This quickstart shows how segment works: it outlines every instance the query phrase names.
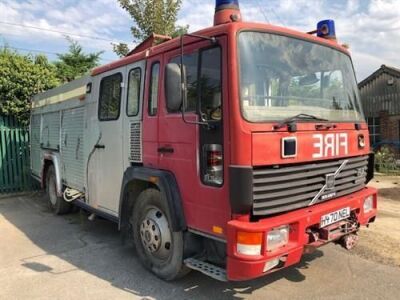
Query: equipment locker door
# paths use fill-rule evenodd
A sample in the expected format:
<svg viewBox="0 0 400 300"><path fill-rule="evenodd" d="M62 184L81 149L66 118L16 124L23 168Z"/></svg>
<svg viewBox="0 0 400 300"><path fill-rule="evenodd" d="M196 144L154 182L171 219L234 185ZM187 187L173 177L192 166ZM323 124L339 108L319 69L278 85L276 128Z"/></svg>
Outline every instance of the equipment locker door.
<svg viewBox="0 0 400 300"><path fill-rule="evenodd" d="M96 208L103 210L112 215L118 216L120 189L124 170L123 165L123 120L125 115L125 111L124 107L126 95L126 67L122 67L105 73L100 75L96 82L95 89L97 93L97 109L99 129L99 138L96 145L94 154L96 162L94 175L96 179L93 183L94 186L89 187L89 191L96 190L92 193L96 198L90 200L90 204Z"/></svg>

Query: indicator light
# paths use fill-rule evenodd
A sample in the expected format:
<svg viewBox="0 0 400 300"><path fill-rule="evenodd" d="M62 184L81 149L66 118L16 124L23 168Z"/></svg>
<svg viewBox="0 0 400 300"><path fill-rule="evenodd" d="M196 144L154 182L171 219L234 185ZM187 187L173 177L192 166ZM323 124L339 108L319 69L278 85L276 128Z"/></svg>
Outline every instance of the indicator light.
<svg viewBox="0 0 400 300"><path fill-rule="evenodd" d="M213 232L219 234L223 234L223 228L222 228L218 226L213 226L212 228Z"/></svg>
<svg viewBox="0 0 400 300"><path fill-rule="evenodd" d="M320 37L328 39L336 39L335 26L335 24L333 20L323 20L317 23L317 36Z"/></svg>
<svg viewBox="0 0 400 300"><path fill-rule="evenodd" d="M261 232L243 232L239 231L238 233L237 231L237 252L241 254L248 255L260 255L261 253L261 249L263 237L263 233Z"/></svg>

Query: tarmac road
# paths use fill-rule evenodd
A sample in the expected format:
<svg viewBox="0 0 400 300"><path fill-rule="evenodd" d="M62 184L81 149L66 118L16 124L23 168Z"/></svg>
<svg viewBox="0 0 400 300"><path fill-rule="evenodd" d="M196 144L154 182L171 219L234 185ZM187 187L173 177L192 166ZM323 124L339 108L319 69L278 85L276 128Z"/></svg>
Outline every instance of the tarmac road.
<svg viewBox="0 0 400 300"><path fill-rule="evenodd" d="M238 283L222 283L209 278L197 272L190 273L187 277L175 282L165 282L155 277L142 268L132 248L121 245L116 225L110 222L98 219L90 223L83 214L78 213L60 217L53 216L48 210L41 194L0 198L0 299L244 299L398 299L400 291L400 268L366 260L348 253L337 245L328 245L310 255L305 255L303 261L295 267L278 272L254 281Z"/></svg>

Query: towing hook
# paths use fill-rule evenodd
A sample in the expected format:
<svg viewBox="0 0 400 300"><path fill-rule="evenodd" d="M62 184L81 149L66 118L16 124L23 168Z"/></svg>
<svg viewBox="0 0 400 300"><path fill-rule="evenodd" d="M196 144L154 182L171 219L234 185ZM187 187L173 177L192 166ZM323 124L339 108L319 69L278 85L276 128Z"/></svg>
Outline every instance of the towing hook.
<svg viewBox="0 0 400 300"><path fill-rule="evenodd" d="M357 245L359 237L358 236L356 233L350 233L341 238L340 241L341 246L348 250L351 250Z"/></svg>

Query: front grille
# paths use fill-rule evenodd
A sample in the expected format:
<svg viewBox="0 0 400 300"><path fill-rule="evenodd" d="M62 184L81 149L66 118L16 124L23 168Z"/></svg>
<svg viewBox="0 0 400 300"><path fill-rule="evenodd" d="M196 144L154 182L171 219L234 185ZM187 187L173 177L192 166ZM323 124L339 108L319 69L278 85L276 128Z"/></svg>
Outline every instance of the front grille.
<svg viewBox="0 0 400 300"><path fill-rule="evenodd" d="M257 216L262 215L269 215L292 210L308 206L313 199L317 195L327 182L326 175L331 174L336 172L345 160L348 161L346 165L335 178L334 186L330 189L325 191L316 199L315 204L326 201L361 190L365 186L368 161L368 156L361 156L332 161L324 161L298 165L294 166L281 166L253 168L253 214Z"/></svg>

